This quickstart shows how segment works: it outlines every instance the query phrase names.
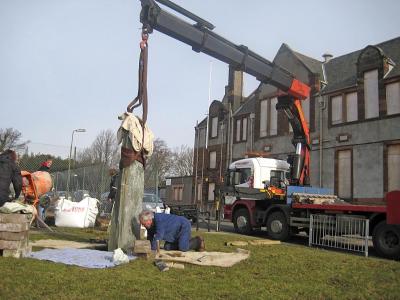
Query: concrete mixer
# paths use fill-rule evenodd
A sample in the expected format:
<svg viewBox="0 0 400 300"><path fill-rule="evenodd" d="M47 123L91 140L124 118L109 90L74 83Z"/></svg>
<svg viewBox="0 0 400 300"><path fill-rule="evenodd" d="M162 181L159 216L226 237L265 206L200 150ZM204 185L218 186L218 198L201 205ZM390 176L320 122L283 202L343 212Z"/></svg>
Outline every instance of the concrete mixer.
<svg viewBox="0 0 400 300"><path fill-rule="evenodd" d="M38 171L31 173L27 171L21 171L23 182L22 192L24 196L26 202L31 204L37 206L40 197L51 190L52 186L52 180L51 176L48 172L44 171Z"/></svg>

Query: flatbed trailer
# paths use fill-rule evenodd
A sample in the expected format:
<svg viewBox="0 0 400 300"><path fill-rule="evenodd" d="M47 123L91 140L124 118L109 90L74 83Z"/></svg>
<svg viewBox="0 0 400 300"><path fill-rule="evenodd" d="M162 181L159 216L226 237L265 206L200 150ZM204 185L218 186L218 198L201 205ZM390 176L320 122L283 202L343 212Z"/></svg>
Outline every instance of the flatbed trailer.
<svg viewBox="0 0 400 300"><path fill-rule="evenodd" d="M395 259L400 259L400 191L394 191L387 194L382 205L365 205L345 203L331 204L285 203L288 199L276 200L261 200L252 198L242 198L238 199L231 205L225 205L224 210L224 218L233 222L236 231L245 234L250 234L256 228L266 227L268 233L271 238L284 241L289 239L292 234L301 231L308 233L311 215L344 216L350 216L369 220L369 232L372 237L373 244L378 254L384 257Z"/></svg>

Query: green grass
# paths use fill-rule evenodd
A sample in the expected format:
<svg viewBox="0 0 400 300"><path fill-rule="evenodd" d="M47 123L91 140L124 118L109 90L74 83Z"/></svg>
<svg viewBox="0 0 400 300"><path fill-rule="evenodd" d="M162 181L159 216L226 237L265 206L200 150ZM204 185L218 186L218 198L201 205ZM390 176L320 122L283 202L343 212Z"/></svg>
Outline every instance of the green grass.
<svg viewBox="0 0 400 300"><path fill-rule="evenodd" d="M400 262L317 249L290 244L267 246L247 246L251 253L250 258L230 268L206 267L186 265L184 270L171 269L167 272L161 272L149 261L139 259L125 265L109 269L87 269L31 259L0 258L0 299L285 299L289 298L306 299L395 299L400 297ZM64 234L31 234L32 239L51 238L87 241L91 238L105 237L106 233L90 229L82 230L60 229ZM205 237L207 250L230 252L235 248L226 246L224 242L236 240L246 240L250 238L229 234L217 234L200 232Z"/></svg>

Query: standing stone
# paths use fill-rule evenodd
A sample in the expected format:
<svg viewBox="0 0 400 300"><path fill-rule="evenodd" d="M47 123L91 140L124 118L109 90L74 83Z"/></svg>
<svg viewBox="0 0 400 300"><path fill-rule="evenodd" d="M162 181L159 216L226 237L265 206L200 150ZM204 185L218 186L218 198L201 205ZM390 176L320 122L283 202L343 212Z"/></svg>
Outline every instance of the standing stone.
<svg viewBox="0 0 400 300"><path fill-rule="evenodd" d="M138 216L142 210L142 203L144 191L144 169L142 164L135 160L131 165L121 170L117 183L118 190L116 196L111 218L110 235L108 245L108 250L112 251L118 248L122 248L125 252L129 252L132 250L135 240L140 238L140 225ZM132 149L130 140L127 134L123 136L122 146L127 148Z"/></svg>

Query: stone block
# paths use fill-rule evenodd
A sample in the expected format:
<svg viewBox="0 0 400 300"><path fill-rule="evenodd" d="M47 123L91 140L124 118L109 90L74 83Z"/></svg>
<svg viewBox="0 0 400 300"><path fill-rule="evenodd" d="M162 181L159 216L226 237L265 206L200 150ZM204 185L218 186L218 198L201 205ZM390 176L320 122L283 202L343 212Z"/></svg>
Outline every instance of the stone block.
<svg viewBox="0 0 400 300"><path fill-rule="evenodd" d="M0 240L0 249L7 250L14 250L23 249L27 248L29 243L28 239L23 239L25 240L15 241Z"/></svg>
<svg viewBox="0 0 400 300"><path fill-rule="evenodd" d="M33 247L29 246L23 249L11 250L2 250L3 253L2 254L3 257L9 257L18 258L27 257L30 255L32 248Z"/></svg>
<svg viewBox="0 0 400 300"><path fill-rule="evenodd" d="M29 223L0 223L0 232L17 232L28 231L29 229Z"/></svg>
<svg viewBox="0 0 400 300"><path fill-rule="evenodd" d="M150 254L151 252L151 246L150 241L146 240L136 240L134 245L133 252L136 254Z"/></svg>
<svg viewBox="0 0 400 300"><path fill-rule="evenodd" d="M29 231L14 232L0 231L0 240L14 241L18 241L26 239L28 239L28 233Z"/></svg>
<svg viewBox="0 0 400 300"><path fill-rule="evenodd" d="M0 213L0 223L29 223L32 217L32 215L30 214L10 214Z"/></svg>

